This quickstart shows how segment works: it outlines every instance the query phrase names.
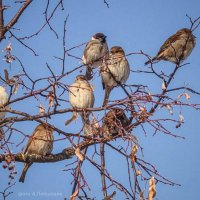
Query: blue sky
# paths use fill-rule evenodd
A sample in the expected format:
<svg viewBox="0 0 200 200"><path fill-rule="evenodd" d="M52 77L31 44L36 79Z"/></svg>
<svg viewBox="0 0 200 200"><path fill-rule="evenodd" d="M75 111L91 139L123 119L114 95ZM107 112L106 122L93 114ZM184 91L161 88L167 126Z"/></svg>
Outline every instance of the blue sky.
<svg viewBox="0 0 200 200"><path fill-rule="evenodd" d="M59 39L46 27L38 36L24 41L29 45L40 55L35 57L30 51L22 46L15 39L10 39L13 49L13 54L21 59L28 73L34 78L42 77L49 73L46 67L46 62L51 66L55 73L59 74L61 70L61 63L53 56L62 56L63 51L62 46L63 21L68 14L66 38L66 43L67 49L86 42L97 32L101 32L107 35L107 40L109 47L116 45L122 46L126 53L138 52L142 50L151 56L155 55L164 41L178 30L184 27L191 27L186 14L194 18L200 17L200 4L199 0L170 0L166 1L154 0L150 1L146 0L141 1L137 0L108 0L110 8L106 7L102 0L87 0L83 1L73 0L69 0L64 3L65 11L58 10L50 23L57 31L59 35ZM176 129L174 124L165 125L174 133L185 137L185 140L175 138L159 133L154 136L152 129L148 128L146 137L140 128L133 131L134 135L138 138L139 142L144 149L145 160L154 164L162 175L175 182L181 184L181 187L164 185L159 183L157 186L157 194L156 199L165 200L173 199L177 200L198 199L200 195L198 190L200 183L200 163L199 154L200 148L199 119L200 113L190 108L182 108L182 114L184 115L185 121L181 128ZM29 170L24 184L18 183L18 178L22 169L22 163L16 163L16 170L19 172L16 176L16 185L11 189L14 193L7 198L11 200L36 199L62 199L70 196L72 176L68 172L64 171L66 165L70 163L70 159L58 163L42 164L34 164ZM200 91L200 84L199 80L200 68L200 59L199 55L200 47L199 43L200 33L200 27L193 33L197 38L197 45L187 61L191 64L184 67L177 73L172 85L173 88L187 84L195 90ZM29 6L15 27L21 30L13 32L20 37L34 33L44 24L44 18L43 13L46 5L36 0ZM116 154L108 148L106 153L107 157L106 161L109 169L112 175L116 175L117 179L126 185L128 180L126 176L126 161L116 156ZM161 92L161 82L151 76L134 73L131 74L126 84L140 84L147 85L152 93L157 93ZM96 196L96 199L101 199L100 187L95 185L100 185L100 176L95 175L98 171L86 163L83 167L83 171L92 190L91 195ZM60 128L69 132L76 132L80 130L79 121L66 128L63 123L71 115L67 114L62 116L57 115L51 119L52 123ZM33 114L38 112L38 102L30 100L13 105L13 109L23 110ZM129 62L132 70L148 70L144 64L146 57L139 55L133 55L128 57ZM97 74L94 81L95 97L95 107L101 106L103 95L102 87L100 82L100 78ZM37 124L36 122L25 122L16 124L17 128L25 130L26 134L30 134L34 129ZM65 67L66 72L80 65L80 61L67 56ZM8 178L8 172L0 167L0 191L6 186ZM165 62L156 63L156 69L161 69L169 74L173 69L173 64ZM70 144L66 141L55 142L53 153L57 153ZM111 94L111 99L114 100L126 96L120 88L116 88ZM78 70L63 80L65 84L71 84L78 73ZM11 74L15 74L20 72L20 65L16 62L12 62ZM12 17L17 8L16 6L10 8L6 13L7 19ZM81 57L84 48L81 47L70 52L74 55ZM155 113L157 117L165 117L170 114L166 111L159 111ZM200 97L191 94L190 102L199 103ZM19 148L12 144L11 147L14 153L19 152L25 144L24 142ZM17 134L12 136L12 142L20 141L23 137ZM1 76L4 68L10 68L1 58ZM41 195L42 192L46 193L55 192L57 196L49 196ZM8 40L4 40L1 44L1 50L7 45ZM125 197L118 193L115 199L122 199ZM62 108L70 107L68 103L62 103ZM51 10L53 9L57 1L52 1ZM21 87L16 97L21 95L23 91ZM177 118L178 108L172 118ZM89 148L89 155L93 152L94 148ZM123 142L119 140L117 143L111 142L116 145ZM61 138L61 137L55 133L55 138ZM63 98L68 99L67 92ZM42 102L47 106L49 102ZM6 5L11 1L5 1ZM175 96L179 94L175 92Z"/></svg>

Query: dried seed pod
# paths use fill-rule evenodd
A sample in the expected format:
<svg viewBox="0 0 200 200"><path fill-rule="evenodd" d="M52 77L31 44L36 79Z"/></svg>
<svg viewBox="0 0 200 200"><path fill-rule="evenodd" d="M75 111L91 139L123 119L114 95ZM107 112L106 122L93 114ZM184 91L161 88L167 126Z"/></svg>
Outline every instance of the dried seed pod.
<svg viewBox="0 0 200 200"><path fill-rule="evenodd" d="M156 189L155 180L153 176L152 176L150 180L149 181L149 187L148 200L153 200L153 199L156 195Z"/></svg>

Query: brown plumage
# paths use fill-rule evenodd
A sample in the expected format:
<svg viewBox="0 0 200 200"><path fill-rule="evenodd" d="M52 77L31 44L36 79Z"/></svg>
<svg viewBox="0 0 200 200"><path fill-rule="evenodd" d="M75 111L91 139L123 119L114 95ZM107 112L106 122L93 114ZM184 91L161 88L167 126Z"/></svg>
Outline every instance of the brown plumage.
<svg viewBox="0 0 200 200"><path fill-rule="evenodd" d="M178 31L173 35L169 37L161 47L156 56L150 60L145 63L145 65L146 65L154 61L158 61L162 60L169 61L173 63L178 64L180 63L188 57L192 51L195 46L196 42L195 36L192 33L192 31L186 28L183 28Z"/></svg>
<svg viewBox="0 0 200 200"><path fill-rule="evenodd" d="M27 145L24 151L25 154L34 154L43 155L47 155L51 153L53 149L53 139L54 141L53 134L53 130L45 125L46 124L39 124L35 129L32 135L29 140ZM24 164L24 166L19 182L24 182L27 171L29 168L33 163L32 162L28 162Z"/></svg>
<svg viewBox="0 0 200 200"><path fill-rule="evenodd" d="M105 134L109 137L110 136L114 136L120 134L124 134L124 133L127 129L130 124L130 121L125 114L124 110L120 108L116 107L112 108L103 118L103 124L102 128L104 133Z"/></svg>
<svg viewBox="0 0 200 200"><path fill-rule="evenodd" d="M124 50L119 46L116 46L112 47L109 53L109 57L108 59L104 61L103 65L101 67L101 75L102 79L103 89L105 89L105 95L104 99L103 106L107 105L110 93L112 89L120 84L124 84L127 80L129 76L130 72L130 69L128 61L125 56Z"/></svg>

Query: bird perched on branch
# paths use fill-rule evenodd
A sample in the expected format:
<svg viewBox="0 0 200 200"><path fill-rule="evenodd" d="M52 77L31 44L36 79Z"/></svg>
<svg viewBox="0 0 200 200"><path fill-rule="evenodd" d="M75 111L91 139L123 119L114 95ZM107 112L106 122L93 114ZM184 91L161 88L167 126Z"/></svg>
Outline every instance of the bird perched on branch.
<svg viewBox="0 0 200 200"><path fill-rule="evenodd" d="M81 115L81 116L83 124L85 129L84 130L85 134L88 134L89 130L87 129L90 127L90 123L89 118L90 112L84 112L84 109L91 108L93 108L94 104L94 97L93 90L91 86L84 75L78 75L76 78L74 83L70 86L69 91L70 89L69 95L69 99L70 103L73 108L83 109L83 112L78 113ZM66 121L65 125L67 125L77 118L77 112L74 112L72 118L67 121Z"/></svg>
<svg viewBox="0 0 200 200"><path fill-rule="evenodd" d="M122 109L118 107L113 107L103 118L103 124L102 129L104 134L105 133L108 137L113 136L115 136L121 133L121 134L125 134L124 133L130 124L130 121L126 115L123 109Z"/></svg>
<svg viewBox="0 0 200 200"><path fill-rule="evenodd" d="M157 55L150 60L145 63L145 65L146 65L154 61L158 61L162 60L169 61L176 64L179 64L189 56L195 46L196 42L196 38L192 33L192 31L186 28L184 28L179 30L175 33L175 34L169 37L161 47Z"/></svg>
<svg viewBox="0 0 200 200"><path fill-rule="evenodd" d="M124 84L127 80L129 76L130 72L130 69L128 61L125 56L125 53L121 46L115 46L113 47L112 47L109 53L109 58L103 62L101 69L101 75L102 79L103 89L105 89L105 95L103 105L104 106L107 104L110 93L112 89L120 84Z"/></svg>
<svg viewBox="0 0 200 200"><path fill-rule="evenodd" d="M108 54L108 48L106 40L106 36L102 33L95 33L97 34L93 35L91 39L88 43L85 48L84 53L82 58L83 64L87 65L86 74L87 81L92 79L92 69L101 65L104 57Z"/></svg>
<svg viewBox="0 0 200 200"><path fill-rule="evenodd" d="M8 99L9 97L4 87L0 86L0 107L3 107L5 103L6 104L8 101ZM0 110L0 120L5 118L6 113L5 112L1 112Z"/></svg>
<svg viewBox="0 0 200 200"><path fill-rule="evenodd" d="M48 127L44 124L39 124L35 129L29 140L27 145L24 151L24 154L30 154L47 155L51 153L53 149L53 139L54 141L53 134L53 129L52 129ZM24 182L27 171L29 168L33 163L32 162L28 162L24 164L24 166L19 182Z"/></svg>

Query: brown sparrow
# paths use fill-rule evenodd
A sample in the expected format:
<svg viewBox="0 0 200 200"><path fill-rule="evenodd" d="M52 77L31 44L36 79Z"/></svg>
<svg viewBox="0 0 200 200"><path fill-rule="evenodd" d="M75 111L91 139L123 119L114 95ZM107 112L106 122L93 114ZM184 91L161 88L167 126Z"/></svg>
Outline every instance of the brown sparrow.
<svg viewBox="0 0 200 200"><path fill-rule="evenodd" d="M89 108L93 108L94 102L94 97L93 90L91 86L84 75L78 75L76 78L74 83L70 86L69 91L70 89L69 95L69 99L70 103L73 108L84 109ZM80 114L84 125L86 125L85 126L87 130L89 126L90 125L89 118L90 112L83 112L85 111L78 113ZM67 125L73 121L76 117L76 113L75 111L71 119L67 121L66 121L65 125ZM87 132L89 131L85 131Z"/></svg>
<svg viewBox="0 0 200 200"><path fill-rule="evenodd" d="M44 124L39 124L35 129L32 135L29 140L24 152L26 154L30 154L47 155L51 153L53 149L53 139L54 141L53 134L53 129L52 129L48 127ZM24 166L19 182L24 182L27 171L29 168L33 163L32 162L28 162L24 164Z"/></svg>
<svg viewBox="0 0 200 200"><path fill-rule="evenodd" d="M106 40L106 36L102 33L98 33L94 35L93 35L91 39L88 43L85 48L84 53L82 58L83 64L87 65L86 74L87 81L92 79L92 69L95 67L101 66L103 59L107 54L108 52L108 48Z"/></svg>
<svg viewBox="0 0 200 200"><path fill-rule="evenodd" d="M115 46L113 47L112 47L109 53L109 57L106 61L105 59L103 65L102 63L101 71L101 75L102 79L103 89L105 89L105 94L103 106L104 106L107 104L110 93L112 89L120 84L122 84L126 82L128 78L130 73L130 69L128 61L125 56L124 50L119 46Z"/></svg>
<svg viewBox="0 0 200 200"><path fill-rule="evenodd" d="M145 63L145 65L146 65L154 61L158 61L162 60L169 61L173 63L178 64L180 63L188 57L192 51L195 46L196 42L196 38L192 33L192 31L186 28L183 28L178 31L173 35L169 37L161 47L159 51L155 57Z"/></svg>
<svg viewBox="0 0 200 200"><path fill-rule="evenodd" d="M117 107L113 107L103 118L103 124L102 128L104 135L105 133L108 137L113 136L115 136L121 133L121 134L125 134L124 133L128 127L129 124L130 126L130 121L125 114L125 111L124 113L123 109Z"/></svg>

